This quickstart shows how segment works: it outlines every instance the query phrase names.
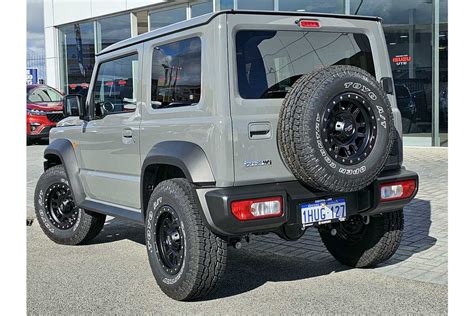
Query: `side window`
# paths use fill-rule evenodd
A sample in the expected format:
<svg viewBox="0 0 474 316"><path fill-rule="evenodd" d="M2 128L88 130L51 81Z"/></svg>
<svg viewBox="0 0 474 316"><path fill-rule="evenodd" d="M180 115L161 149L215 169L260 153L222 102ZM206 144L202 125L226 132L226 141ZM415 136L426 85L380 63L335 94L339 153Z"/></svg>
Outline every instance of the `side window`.
<svg viewBox="0 0 474 316"><path fill-rule="evenodd" d="M154 109L169 108L183 106L194 105L199 102L201 93L201 43L200 38L196 37L155 47L153 51L152 62L151 95L151 104Z"/></svg>
<svg viewBox="0 0 474 316"><path fill-rule="evenodd" d="M123 57L102 63L99 67L96 81L93 90L93 100L96 117L103 117L109 114L129 112L135 111L136 107L136 99L138 80L138 54Z"/></svg>

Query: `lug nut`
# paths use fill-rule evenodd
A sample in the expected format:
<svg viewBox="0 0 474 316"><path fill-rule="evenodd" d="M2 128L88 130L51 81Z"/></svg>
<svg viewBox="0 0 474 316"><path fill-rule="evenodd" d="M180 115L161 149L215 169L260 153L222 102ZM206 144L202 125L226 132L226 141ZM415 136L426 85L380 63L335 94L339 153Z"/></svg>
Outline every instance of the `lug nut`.
<svg viewBox="0 0 474 316"><path fill-rule="evenodd" d="M234 248L236 249L240 249L242 247L242 243L240 241L235 243L234 244Z"/></svg>
<svg viewBox="0 0 474 316"><path fill-rule="evenodd" d="M337 234L337 230L334 228L332 228L330 232L332 236L335 236Z"/></svg>

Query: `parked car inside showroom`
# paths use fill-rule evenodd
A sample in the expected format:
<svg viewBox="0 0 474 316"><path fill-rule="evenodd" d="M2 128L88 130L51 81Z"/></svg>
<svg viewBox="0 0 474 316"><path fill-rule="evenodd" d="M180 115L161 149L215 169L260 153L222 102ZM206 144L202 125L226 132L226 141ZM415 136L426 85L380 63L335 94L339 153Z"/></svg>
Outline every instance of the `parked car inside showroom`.
<svg viewBox="0 0 474 316"><path fill-rule="evenodd" d="M63 106L62 104L63 94L57 90L47 85L27 85L27 98L26 121L27 145L29 145L40 139L48 138L50 129L56 126L56 125L63 117Z"/></svg>

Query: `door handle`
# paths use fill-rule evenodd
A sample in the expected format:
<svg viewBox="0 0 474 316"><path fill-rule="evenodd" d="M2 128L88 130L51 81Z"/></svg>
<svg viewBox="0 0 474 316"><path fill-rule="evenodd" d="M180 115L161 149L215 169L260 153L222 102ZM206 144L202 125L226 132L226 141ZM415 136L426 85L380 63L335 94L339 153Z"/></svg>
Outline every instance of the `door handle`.
<svg viewBox="0 0 474 316"><path fill-rule="evenodd" d="M125 128L124 130L123 128L122 135L125 138L131 138L133 137L133 133L132 129L129 128Z"/></svg>
<svg viewBox="0 0 474 316"><path fill-rule="evenodd" d="M271 138L271 123L269 122L258 122L254 123L250 123L249 126L249 139L255 140L256 139L266 139Z"/></svg>

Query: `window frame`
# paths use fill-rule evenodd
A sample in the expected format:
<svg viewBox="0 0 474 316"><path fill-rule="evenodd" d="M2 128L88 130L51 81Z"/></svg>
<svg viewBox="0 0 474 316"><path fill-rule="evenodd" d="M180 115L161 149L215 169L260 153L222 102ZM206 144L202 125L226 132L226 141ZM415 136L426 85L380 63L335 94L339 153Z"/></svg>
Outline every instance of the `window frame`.
<svg viewBox="0 0 474 316"><path fill-rule="evenodd" d="M202 104L204 96L203 81L203 68L204 64L203 45L203 38L202 33L193 33L184 35L178 39L174 38L160 42L156 42L151 45L149 50L147 54L149 54L149 63L148 67L149 73L146 79L146 84L149 90L145 97L147 101L146 104L147 110L151 113L162 113L168 111L178 111L184 109L185 111L191 108L199 107ZM152 93L151 84L153 76L153 54L156 47L167 45L191 39L198 38L200 41L200 56L201 60L200 79L200 97L199 101L193 104L173 107L165 108L154 108L152 105Z"/></svg>
<svg viewBox="0 0 474 316"><path fill-rule="evenodd" d="M125 52L119 52L115 55L105 59L101 60L96 60L96 65L95 65L87 97L86 106L86 111L88 114L90 120L102 120L110 115L123 114L132 114L136 113L139 107L139 99L141 100L141 92L140 85L137 93L137 97L136 106L134 111L129 111L111 112L104 116L100 117L95 114L95 110L94 95L95 97L94 88L96 83L99 75L100 67L104 64L116 60L135 55L139 58L137 59L139 66L139 76L138 80L140 80L141 74L140 70L142 61L141 51L137 47L133 47L133 49Z"/></svg>

